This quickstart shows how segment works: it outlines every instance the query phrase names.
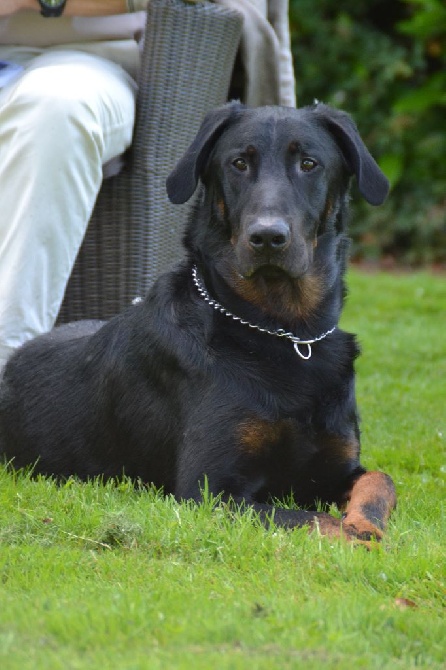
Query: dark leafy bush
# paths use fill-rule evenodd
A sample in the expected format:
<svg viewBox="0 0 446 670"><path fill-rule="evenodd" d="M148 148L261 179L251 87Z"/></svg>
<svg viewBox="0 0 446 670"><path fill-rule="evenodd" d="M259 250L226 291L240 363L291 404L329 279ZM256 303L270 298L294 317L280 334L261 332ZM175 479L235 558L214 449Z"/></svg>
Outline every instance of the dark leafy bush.
<svg viewBox="0 0 446 670"><path fill-rule="evenodd" d="M353 217L351 229L354 256L365 258L381 258L385 256L401 261L416 264L446 261L446 5L440 0L290 0L290 16L299 105L311 103L315 98L349 111L354 118L368 146L391 182L392 190L386 204L376 209L362 202L353 190Z"/></svg>

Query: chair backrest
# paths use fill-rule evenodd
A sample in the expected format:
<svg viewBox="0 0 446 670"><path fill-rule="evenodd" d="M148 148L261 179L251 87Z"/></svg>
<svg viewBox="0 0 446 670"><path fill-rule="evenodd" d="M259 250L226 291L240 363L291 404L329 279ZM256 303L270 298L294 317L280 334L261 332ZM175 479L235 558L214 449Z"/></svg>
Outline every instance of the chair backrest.
<svg viewBox="0 0 446 670"><path fill-rule="evenodd" d="M68 285L57 323L89 318L107 319L118 313L136 297L144 295L156 277L182 256L181 238L190 205L172 206L166 197L165 179L194 136L205 114L212 108L226 101L242 28L242 16L237 12L208 2L189 4L180 0L153 0L149 3L137 105L137 114L133 143L123 170L116 177L105 179Z"/></svg>

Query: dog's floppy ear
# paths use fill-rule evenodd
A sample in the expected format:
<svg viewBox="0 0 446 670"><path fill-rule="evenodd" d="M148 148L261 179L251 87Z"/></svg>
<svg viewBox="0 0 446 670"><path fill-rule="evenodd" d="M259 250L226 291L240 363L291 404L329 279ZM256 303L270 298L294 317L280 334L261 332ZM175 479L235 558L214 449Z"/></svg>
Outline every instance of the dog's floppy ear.
<svg viewBox="0 0 446 670"><path fill-rule="evenodd" d="M173 204L181 204L187 201L193 194L197 186L200 175L206 164L214 145L227 126L237 118L239 113L244 107L240 102L231 102L208 113L204 119L196 136L192 143L166 180L167 193L170 200Z"/></svg>
<svg viewBox="0 0 446 670"><path fill-rule="evenodd" d="M389 191L389 182L365 146L354 123L348 114L322 104L318 104L313 108L315 113L322 118L326 126L335 139L343 154L349 169L356 177L361 194L371 205L379 205L383 203Z"/></svg>

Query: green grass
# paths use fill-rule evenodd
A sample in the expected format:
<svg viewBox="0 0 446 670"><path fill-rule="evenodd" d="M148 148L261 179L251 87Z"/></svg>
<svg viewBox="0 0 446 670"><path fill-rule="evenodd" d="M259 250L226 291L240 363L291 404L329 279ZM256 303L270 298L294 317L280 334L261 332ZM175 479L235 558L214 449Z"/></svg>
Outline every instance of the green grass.
<svg viewBox="0 0 446 670"><path fill-rule="evenodd" d="M383 469L394 477L400 501L381 549L370 552L301 531L264 530L249 514L231 517L210 500L201 506L181 505L155 492L134 489L130 484L68 483L58 488L53 482L0 471L0 667L5 670L102 669L269 669L380 669L445 668L445 488L446 392L445 279L422 274L396 276L350 273L350 294L342 326L358 333L364 352L358 363L358 396L363 422L363 462L367 467Z"/></svg>

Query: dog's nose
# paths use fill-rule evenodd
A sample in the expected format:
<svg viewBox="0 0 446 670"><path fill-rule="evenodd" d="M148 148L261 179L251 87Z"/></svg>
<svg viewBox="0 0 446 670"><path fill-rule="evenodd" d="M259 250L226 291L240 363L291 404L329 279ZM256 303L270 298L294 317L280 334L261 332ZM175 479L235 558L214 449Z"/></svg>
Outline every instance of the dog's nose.
<svg viewBox="0 0 446 670"><path fill-rule="evenodd" d="M256 252L271 251L283 251L289 246L291 234L288 224L282 219L271 219L258 219L249 226L248 233L248 242L251 248Z"/></svg>

